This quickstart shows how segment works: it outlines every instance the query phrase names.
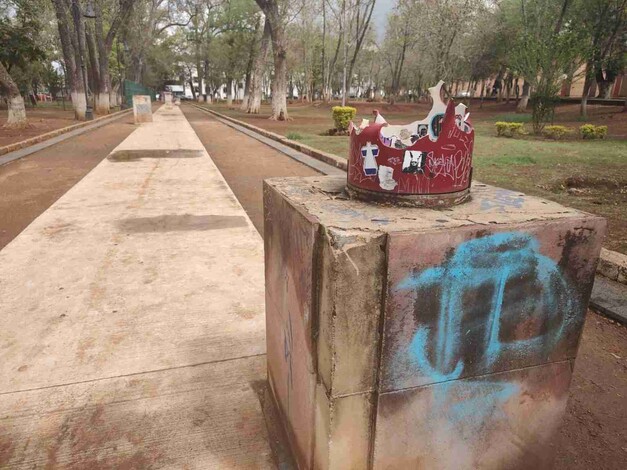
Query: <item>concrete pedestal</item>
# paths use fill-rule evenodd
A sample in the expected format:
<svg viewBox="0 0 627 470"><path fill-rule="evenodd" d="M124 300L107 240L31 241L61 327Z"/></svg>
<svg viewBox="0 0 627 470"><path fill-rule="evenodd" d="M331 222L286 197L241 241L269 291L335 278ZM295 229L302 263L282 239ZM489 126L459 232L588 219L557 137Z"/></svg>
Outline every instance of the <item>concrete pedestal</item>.
<svg viewBox="0 0 627 470"><path fill-rule="evenodd" d="M133 106L134 120L135 124L145 123L146 122L152 122L153 120L151 102L150 96L146 95L133 95Z"/></svg>
<svg viewBox="0 0 627 470"><path fill-rule="evenodd" d="M294 455L302 469L471 469L550 468L553 455L552 438L560 424L605 226L604 219L526 195L480 184L473 185L471 202L443 210L392 207L351 200L344 195L345 178L337 177L268 179L264 187L267 342L268 376Z"/></svg>

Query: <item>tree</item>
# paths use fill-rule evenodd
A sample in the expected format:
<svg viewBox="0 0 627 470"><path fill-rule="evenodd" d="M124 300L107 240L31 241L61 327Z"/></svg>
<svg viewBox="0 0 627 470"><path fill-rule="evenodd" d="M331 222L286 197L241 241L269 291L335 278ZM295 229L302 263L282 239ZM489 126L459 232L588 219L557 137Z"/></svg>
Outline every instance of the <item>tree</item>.
<svg viewBox="0 0 627 470"><path fill-rule="evenodd" d="M120 0L116 3L109 0L97 0L94 5L96 16L93 23L89 21L87 27L91 72L94 87L95 107L97 113L102 115L110 113L111 78L110 74L109 59L113 43L120 28L127 21L136 0ZM108 28L104 29L107 23Z"/></svg>
<svg viewBox="0 0 627 470"><path fill-rule="evenodd" d="M382 58L387 62L390 76L390 84L388 88L388 99L390 104L394 104L399 94L404 65L408 50L414 41L411 24L413 19L409 12L409 6L408 2L399 2L396 8L388 17L385 40L384 38Z"/></svg>
<svg viewBox="0 0 627 470"><path fill-rule="evenodd" d="M260 41L258 50L255 51L249 84L248 99L246 103L246 112L250 114L259 114L262 97L262 81L264 70L266 63L271 39L269 19L264 18L264 26Z"/></svg>
<svg viewBox="0 0 627 470"><path fill-rule="evenodd" d="M598 96L607 98L617 75L624 69L627 38L627 26L625 20L625 13L627 6L627 0L579 0L576 6L576 23L582 27L585 38L582 49L586 65L586 71L580 111L582 117L587 117L587 101L595 80L599 90Z"/></svg>
<svg viewBox="0 0 627 470"><path fill-rule="evenodd" d="M72 11L72 5L70 0L52 0L56 12L58 30L62 48L64 69L66 72L66 81L69 86L76 119L84 121L87 104L85 96L85 90L82 75L82 69L85 65L83 56L84 44L84 23L80 14L75 20Z"/></svg>
<svg viewBox="0 0 627 470"><path fill-rule="evenodd" d="M351 33L353 34L352 41L354 45L352 54L346 76L346 81L344 93L346 93L346 89L350 90L353 79L353 74L356 62L359 54L362 49L366 35L369 30L370 23L376 0L354 0L355 4L351 5Z"/></svg>
<svg viewBox="0 0 627 470"><path fill-rule="evenodd" d="M8 114L7 127L23 127L28 125L26 115L24 100L17 84L10 74L11 70L24 69L31 63L45 59L45 52L40 44L39 33L41 26L36 13L37 9L33 3L25 1L14 1L10 6L15 12L14 18L0 18L0 61L0 92L8 98Z"/></svg>
<svg viewBox="0 0 627 470"><path fill-rule="evenodd" d="M580 51L580 37L571 20L572 0L561 0L557 2L550 0L513 0L506 5L505 16L517 32L511 48L509 61L513 69L526 79L533 91L531 95L533 128L535 133L540 133L546 122L552 121L558 94L564 74L570 64L575 60Z"/></svg>
<svg viewBox="0 0 627 470"><path fill-rule="evenodd" d="M13 128L18 127L24 127L28 125L25 110L24 101L17 86L2 63L0 61L0 90L8 99L8 118L5 127Z"/></svg>
<svg viewBox="0 0 627 470"><path fill-rule="evenodd" d="M272 80L272 115L270 119L279 120L289 120L287 106L287 58L285 29L287 17L288 4L287 0L255 0L259 7L265 15L269 25L272 48L274 68L274 74Z"/></svg>

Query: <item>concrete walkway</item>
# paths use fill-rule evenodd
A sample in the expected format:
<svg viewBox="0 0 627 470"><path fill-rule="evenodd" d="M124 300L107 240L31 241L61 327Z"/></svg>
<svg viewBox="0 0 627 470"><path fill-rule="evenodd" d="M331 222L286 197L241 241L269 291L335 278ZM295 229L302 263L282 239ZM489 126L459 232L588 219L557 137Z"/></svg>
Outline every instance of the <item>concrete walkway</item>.
<svg viewBox="0 0 627 470"><path fill-rule="evenodd" d="M0 468L137 469L141 468L216 469L274 467L258 396L259 385L265 378L263 242L178 107L160 108L154 122L137 128L112 154L0 251Z"/></svg>

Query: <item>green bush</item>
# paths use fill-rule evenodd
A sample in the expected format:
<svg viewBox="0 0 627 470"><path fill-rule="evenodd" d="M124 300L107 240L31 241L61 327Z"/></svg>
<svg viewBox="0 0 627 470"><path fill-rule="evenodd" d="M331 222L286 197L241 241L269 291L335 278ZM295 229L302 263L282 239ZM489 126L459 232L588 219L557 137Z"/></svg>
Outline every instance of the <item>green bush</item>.
<svg viewBox="0 0 627 470"><path fill-rule="evenodd" d="M559 140L565 135L572 132L569 128L559 125L551 125L549 126L545 126L542 132L548 138L556 140Z"/></svg>
<svg viewBox="0 0 627 470"><path fill-rule="evenodd" d="M585 124L579 127L581 137L586 140L598 139L602 139L606 137L608 129L607 126L596 126L592 124Z"/></svg>
<svg viewBox="0 0 627 470"><path fill-rule="evenodd" d="M303 138L303 137L300 133L296 132L288 132L286 136L288 139L293 140L302 140Z"/></svg>
<svg viewBox="0 0 627 470"><path fill-rule="evenodd" d="M500 121L495 123L496 128L497 132L497 136L512 137L515 135L519 135L524 134L524 124L519 122L506 122Z"/></svg>
<svg viewBox="0 0 627 470"><path fill-rule="evenodd" d="M336 106L332 108L332 114L336 130L341 131L347 131L350 121L353 120L356 114L356 108L348 106Z"/></svg>
<svg viewBox="0 0 627 470"><path fill-rule="evenodd" d="M595 131L595 136L599 139L604 139L607 135L608 131L608 127L606 126L596 126Z"/></svg>

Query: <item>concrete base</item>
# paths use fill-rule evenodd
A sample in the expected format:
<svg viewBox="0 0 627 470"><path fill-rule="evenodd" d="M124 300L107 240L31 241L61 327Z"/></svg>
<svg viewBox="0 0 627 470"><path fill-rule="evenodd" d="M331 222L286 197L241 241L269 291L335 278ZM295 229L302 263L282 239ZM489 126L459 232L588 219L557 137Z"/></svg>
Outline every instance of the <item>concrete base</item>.
<svg viewBox="0 0 627 470"><path fill-rule="evenodd" d="M153 121L152 111L151 100L150 96L146 95L133 95L133 106L134 120L135 124L139 124Z"/></svg>
<svg viewBox="0 0 627 470"><path fill-rule="evenodd" d="M458 469L549 468L553 458L552 437L559 426L566 403L571 374L605 228L604 219L547 201L476 183L469 203L441 210L381 206L349 199L344 191L345 177L311 177L267 180L264 188L267 349L269 381L300 468L333 469L399 468Z"/></svg>

